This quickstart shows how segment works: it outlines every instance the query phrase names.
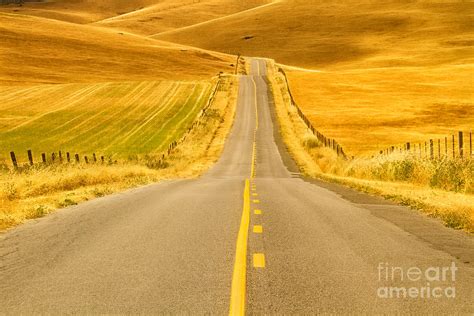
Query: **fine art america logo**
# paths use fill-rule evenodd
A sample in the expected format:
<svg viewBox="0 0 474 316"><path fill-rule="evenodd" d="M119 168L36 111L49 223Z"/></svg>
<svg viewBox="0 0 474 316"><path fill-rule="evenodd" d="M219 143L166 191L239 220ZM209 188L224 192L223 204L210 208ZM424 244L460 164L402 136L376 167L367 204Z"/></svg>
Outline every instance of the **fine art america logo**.
<svg viewBox="0 0 474 316"><path fill-rule="evenodd" d="M387 286L380 286L377 290L377 296L380 298L418 298L425 299L448 298L455 298L456 294L455 284L457 267L453 261L450 266L421 268L415 266L406 268L406 267L391 266L387 263L379 263L378 268L378 276L379 282Z"/></svg>

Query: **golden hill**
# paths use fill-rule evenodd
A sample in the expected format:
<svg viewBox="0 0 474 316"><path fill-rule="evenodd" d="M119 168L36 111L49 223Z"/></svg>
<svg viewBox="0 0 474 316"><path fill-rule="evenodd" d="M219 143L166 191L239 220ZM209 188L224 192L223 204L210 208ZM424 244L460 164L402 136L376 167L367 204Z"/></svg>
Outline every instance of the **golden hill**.
<svg viewBox="0 0 474 316"><path fill-rule="evenodd" d="M273 58L279 63L300 67L305 69L288 68L290 83L297 101L316 126L331 137L336 138L352 154L370 154L385 147L410 141L424 141L432 137L440 137L458 130L474 126L473 80L474 66L474 3L463 1L447 1L434 3L430 1L339 1L335 2L283 0L261 8L222 19L156 35L155 38L218 51ZM212 34L212 36L196 36L196 34Z"/></svg>
<svg viewBox="0 0 474 316"><path fill-rule="evenodd" d="M143 9L147 6L156 4L157 0L135 0L131 1L123 0L57 0L51 1L25 2L24 6L9 5L0 7L0 12L36 16L83 24L89 23ZM171 0L159 1L165 6L170 7L176 5L176 3L190 2L191 1Z"/></svg>
<svg viewBox="0 0 474 316"><path fill-rule="evenodd" d="M93 26L75 24L37 17L0 13L0 83L6 84L74 82L92 82L169 79L178 80L208 78L222 71L233 71L231 64L235 58L226 55L180 46L130 34Z"/></svg>
<svg viewBox="0 0 474 316"><path fill-rule="evenodd" d="M113 27L131 32L136 34L151 35L159 33L178 29L225 17L263 5L269 2L269 0L253 0L249 1L233 0L220 0L184 1L167 1L158 3L130 13L98 21L97 25Z"/></svg>

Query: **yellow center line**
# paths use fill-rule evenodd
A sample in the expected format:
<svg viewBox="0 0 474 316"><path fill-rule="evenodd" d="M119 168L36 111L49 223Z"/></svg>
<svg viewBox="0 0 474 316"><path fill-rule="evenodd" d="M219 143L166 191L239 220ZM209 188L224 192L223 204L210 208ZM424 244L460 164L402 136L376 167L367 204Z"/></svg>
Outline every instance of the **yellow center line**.
<svg viewBox="0 0 474 316"><path fill-rule="evenodd" d="M253 83L254 87L255 124L255 128L253 137L252 154L250 176L250 180L246 178L243 200L244 200L242 214L241 222L237 238L236 251L231 289L231 295L229 311L229 315L245 315L246 295L246 288L247 250L250 219L250 181L252 181L252 191L257 190L253 181L255 177L257 137L257 131L259 126L258 111L257 84L253 77L251 79ZM254 264L255 267L256 261L259 267L264 267L265 265L263 254L253 254ZM260 77L260 65L258 61L258 74ZM254 203L259 203L259 200L253 200ZM262 227L260 225L260 232L262 231Z"/></svg>
<svg viewBox="0 0 474 316"><path fill-rule="evenodd" d="M255 215L261 215L262 213L263 212L259 209L255 209L254 212Z"/></svg>
<svg viewBox="0 0 474 316"><path fill-rule="evenodd" d="M262 233L263 231L263 227L260 225L254 225L253 230L254 233Z"/></svg>
<svg viewBox="0 0 474 316"><path fill-rule="evenodd" d="M243 198L244 202L240 227L237 240L236 251L232 281L229 315L245 315L246 283L246 272L247 250L248 235L250 219L250 208L249 185L249 180L246 178L245 185L244 194Z"/></svg>

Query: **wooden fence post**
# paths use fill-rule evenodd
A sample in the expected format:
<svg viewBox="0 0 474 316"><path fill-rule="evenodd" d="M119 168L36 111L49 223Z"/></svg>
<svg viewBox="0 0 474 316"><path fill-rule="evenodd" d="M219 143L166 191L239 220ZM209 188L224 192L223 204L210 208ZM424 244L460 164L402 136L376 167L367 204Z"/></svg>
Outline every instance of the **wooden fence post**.
<svg viewBox="0 0 474 316"><path fill-rule="evenodd" d="M42 153L42 161L45 165L47 163L46 156L46 154L44 153Z"/></svg>
<svg viewBox="0 0 474 316"><path fill-rule="evenodd" d="M33 151L29 150L26 152L28 153L28 157L30 165L33 166L34 164L32 153L32 152Z"/></svg>
<svg viewBox="0 0 474 316"><path fill-rule="evenodd" d="M55 162L56 154L54 153L52 153L51 157L53 164Z"/></svg>
<svg viewBox="0 0 474 316"><path fill-rule="evenodd" d="M89 163L87 155L86 156L85 154L84 159L87 165Z"/></svg>
<svg viewBox="0 0 474 316"><path fill-rule="evenodd" d="M101 156L101 162L104 163L104 156Z"/></svg>
<svg viewBox="0 0 474 316"><path fill-rule="evenodd" d="M75 156L76 162L79 163L80 161L79 153L78 155L76 152Z"/></svg>
<svg viewBox="0 0 474 316"><path fill-rule="evenodd" d="M70 163L70 154L68 151L66 154L67 162Z"/></svg>
<svg viewBox="0 0 474 316"><path fill-rule="evenodd" d="M463 132L461 131L458 132L459 144L458 142L459 148L459 155L461 159L463 159L464 153L464 145Z"/></svg>
<svg viewBox="0 0 474 316"><path fill-rule="evenodd" d="M455 137L456 136L452 135L452 148L453 160L456 156L455 155Z"/></svg>
<svg viewBox="0 0 474 316"><path fill-rule="evenodd" d="M469 136L470 144L470 153L469 158L472 159L473 152L472 149L472 129L470 132L470 138Z"/></svg>
<svg viewBox="0 0 474 316"><path fill-rule="evenodd" d="M96 153L93 153L93 158L95 164L97 162Z"/></svg>
<svg viewBox="0 0 474 316"><path fill-rule="evenodd" d="M430 159L434 159L434 143L432 139L429 140L430 144Z"/></svg>
<svg viewBox="0 0 474 316"><path fill-rule="evenodd" d="M448 139L449 138L445 137L445 156L447 159L448 155Z"/></svg>
<svg viewBox="0 0 474 316"><path fill-rule="evenodd" d="M60 150L58 153L59 158L59 162L62 163L63 161L62 153Z"/></svg>
<svg viewBox="0 0 474 316"><path fill-rule="evenodd" d="M441 159L441 141L442 140L438 139L438 159Z"/></svg>
<svg viewBox="0 0 474 316"><path fill-rule="evenodd" d="M10 153L10 158L11 156L12 163L15 169L19 168L18 167L17 160L14 152L12 150Z"/></svg>

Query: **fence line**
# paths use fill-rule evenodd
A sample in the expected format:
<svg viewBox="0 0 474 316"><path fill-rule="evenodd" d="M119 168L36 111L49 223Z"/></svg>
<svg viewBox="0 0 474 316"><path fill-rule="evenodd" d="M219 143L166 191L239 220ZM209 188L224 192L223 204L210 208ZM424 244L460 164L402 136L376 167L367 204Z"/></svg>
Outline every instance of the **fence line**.
<svg viewBox="0 0 474 316"><path fill-rule="evenodd" d="M297 110L298 115L303 121L307 127L316 137L320 143L326 147L330 148L335 151L337 155L347 159L347 155L341 145L334 139L329 138L315 128L314 127L311 122L306 116L296 102L291 91L288 79L285 71L280 67L278 67L278 71L282 73L285 79L290 98L291 103Z"/></svg>
<svg viewBox="0 0 474 316"><path fill-rule="evenodd" d="M65 162L70 163L72 162L70 152L66 152L66 157L64 157L62 151L52 152L49 157L45 152L41 153L41 162L35 163L34 157L31 148L27 152L28 162L24 162L22 166L33 166L36 164L48 165L57 163L61 164ZM100 160L101 163L105 163L105 156L101 155L98 160L96 153L92 153L90 161L88 155L83 155L83 161L87 164L92 163L96 163ZM13 151L10 152L10 157L14 170L20 169L21 165L17 158L16 153ZM79 154L75 153L74 155L76 164L81 162ZM113 162L109 156L109 163Z"/></svg>
<svg viewBox="0 0 474 316"><path fill-rule="evenodd" d="M428 141L420 142L408 142L402 145L395 145L379 151L379 155L387 156L397 152L400 153L411 154L420 158L439 159L465 159L463 158L471 159L474 157L472 140L472 129L469 133L465 133L462 131L458 131L457 136L453 134L449 137L430 139Z"/></svg>
<svg viewBox="0 0 474 316"><path fill-rule="evenodd" d="M161 157L158 162L158 167L161 168L167 165L165 161L167 156L171 155L173 151L179 144L183 143L196 127L201 125L203 116L205 115L207 111L212 105L214 103L217 92L221 90L222 82L222 77L219 73L219 77L217 82L213 89L213 90L209 98L207 103L199 113L193 123L179 140L173 141L169 144L166 152L162 153Z"/></svg>

